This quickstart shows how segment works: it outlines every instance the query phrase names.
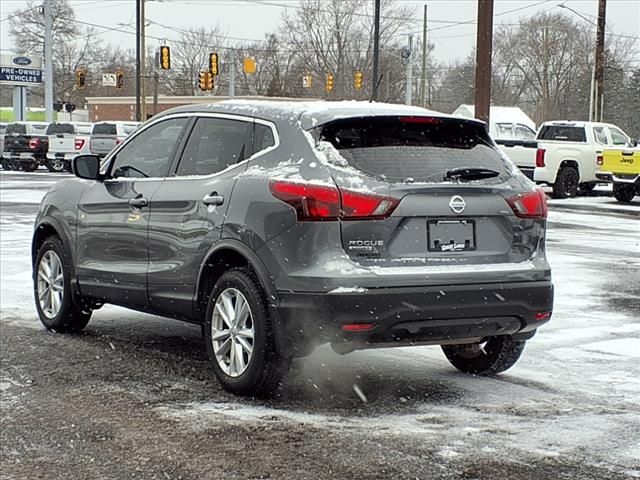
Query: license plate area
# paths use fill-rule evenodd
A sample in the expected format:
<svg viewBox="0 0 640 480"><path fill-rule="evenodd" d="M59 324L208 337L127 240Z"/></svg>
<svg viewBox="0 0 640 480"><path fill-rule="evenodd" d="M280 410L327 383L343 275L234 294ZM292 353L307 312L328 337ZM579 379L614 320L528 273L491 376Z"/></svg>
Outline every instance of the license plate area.
<svg viewBox="0 0 640 480"><path fill-rule="evenodd" d="M427 230L428 250L432 252L449 252L472 251L476 250L476 234L475 221L464 219L443 219L439 220L429 220L427 223Z"/></svg>

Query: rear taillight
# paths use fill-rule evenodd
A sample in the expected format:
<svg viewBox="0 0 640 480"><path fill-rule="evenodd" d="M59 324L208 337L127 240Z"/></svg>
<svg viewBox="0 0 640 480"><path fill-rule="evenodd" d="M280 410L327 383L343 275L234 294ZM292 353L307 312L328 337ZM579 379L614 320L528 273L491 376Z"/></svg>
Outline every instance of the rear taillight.
<svg viewBox="0 0 640 480"><path fill-rule="evenodd" d="M341 189L334 186L311 184L274 180L269 184L271 193L277 198L293 207L296 210L298 221L318 221L337 220L380 219L388 217L400 202L396 199L373 193L365 193Z"/></svg>
<svg viewBox="0 0 640 480"><path fill-rule="evenodd" d="M115 144L118 145L121 143L122 143L123 140L118 138L116 138Z"/></svg>
<svg viewBox="0 0 640 480"><path fill-rule="evenodd" d="M76 150L80 150L84 147L85 143L85 139L80 138L76 138L74 141L74 146Z"/></svg>
<svg viewBox="0 0 640 480"><path fill-rule="evenodd" d="M523 193L506 199L516 216L522 218L536 218L543 219L547 217L547 207L546 196L542 189L536 188L535 190Z"/></svg>
<svg viewBox="0 0 640 480"><path fill-rule="evenodd" d="M398 118L401 123L426 124L442 124L442 119L437 117L415 116L403 116Z"/></svg>
<svg viewBox="0 0 640 480"><path fill-rule="evenodd" d="M36 138L32 139L30 139L29 144L29 148L32 149L37 149L40 145L40 139Z"/></svg>
<svg viewBox="0 0 640 480"><path fill-rule="evenodd" d="M546 151L543 149L538 148L536 152L536 167L542 168L545 167L545 155Z"/></svg>
<svg viewBox="0 0 640 480"><path fill-rule="evenodd" d="M603 164L603 156L601 155L597 155L596 159L596 163L598 166L602 166Z"/></svg>

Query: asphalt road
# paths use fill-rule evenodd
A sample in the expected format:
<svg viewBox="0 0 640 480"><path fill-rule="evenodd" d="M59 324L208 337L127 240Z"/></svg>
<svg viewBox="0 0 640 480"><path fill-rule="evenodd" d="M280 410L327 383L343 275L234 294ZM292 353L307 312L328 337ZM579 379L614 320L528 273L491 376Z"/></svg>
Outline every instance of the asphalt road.
<svg viewBox="0 0 640 480"><path fill-rule="evenodd" d="M373 479L640 479L640 198L628 209L618 209L613 199L601 198L551 208L547 243L557 288L553 320L530 341L519 364L494 380L462 375L449 366L437 346L356 352L342 357L323 347L306 359L296 361L288 377L273 399L237 398L222 391L209 372L204 344L198 327L108 306L96 312L84 334L63 336L45 331L37 320L31 292L29 248L32 225L40 196L59 177L40 171L33 174L0 173L0 295L0 479Z"/></svg>

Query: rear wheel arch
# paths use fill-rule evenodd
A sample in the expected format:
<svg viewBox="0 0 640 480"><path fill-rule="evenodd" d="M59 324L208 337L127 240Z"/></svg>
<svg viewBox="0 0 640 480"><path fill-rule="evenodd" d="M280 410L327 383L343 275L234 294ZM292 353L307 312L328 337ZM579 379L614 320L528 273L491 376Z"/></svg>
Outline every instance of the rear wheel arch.
<svg viewBox="0 0 640 480"><path fill-rule="evenodd" d="M580 174L580 170L579 163L577 160L569 159L565 159L563 160L562 160L558 167L557 173L556 176L563 169L568 167L575 168L578 172L579 176Z"/></svg>
<svg viewBox="0 0 640 480"><path fill-rule="evenodd" d="M273 315L272 303L277 297L277 293L266 268L257 255L245 244L236 240L225 240L216 244L206 255L206 260L202 263L198 276L196 295L197 295L195 308L198 318L202 318L206 311L209 294L213 286L223 273L233 268L242 267L248 267L255 273L267 298L271 313Z"/></svg>

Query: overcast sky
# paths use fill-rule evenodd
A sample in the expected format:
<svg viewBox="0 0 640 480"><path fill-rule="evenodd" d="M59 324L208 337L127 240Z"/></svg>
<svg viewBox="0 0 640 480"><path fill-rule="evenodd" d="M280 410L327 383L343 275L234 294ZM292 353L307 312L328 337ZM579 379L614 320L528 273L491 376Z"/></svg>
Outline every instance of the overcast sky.
<svg viewBox="0 0 640 480"><path fill-rule="evenodd" d="M169 27L218 26L232 39L263 40L265 34L278 28L283 11L295 9L300 2L293 0L147 0L146 19L165 25L150 24L147 31L148 36L166 39L168 44L179 35ZM421 0L417 1L400 1L415 10L415 24L407 26L407 31L421 31L422 26L423 4L428 4L430 39L435 45L434 53L438 60L445 61L465 58L471 51L475 43L475 21L477 4L476 0ZM100 25L105 28L97 28L100 38L126 49L135 47L135 35L108 29L133 30L125 25L133 25L135 20L135 0L69 0L79 21ZM531 16L540 11L563 11L575 17L578 21L596 20L598 0L495 0L494 23L516 23L519 18ZM607 0L607 33L635 37L640 36L640 0ZM3 54L16 51L9 34L6 18L25 8L27 0L0 0L0 15L1 47ZM586 19L559 7L561 2L583 15ZM159 40L151 37L147 42L150 47L159 44ZM640 53L634 57L634 65L640 66ZM450 22L470 22L455 26Z"/></svg>

